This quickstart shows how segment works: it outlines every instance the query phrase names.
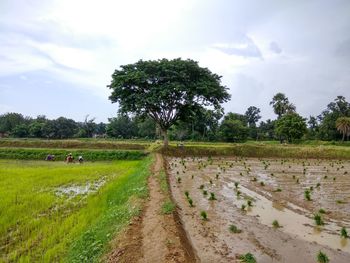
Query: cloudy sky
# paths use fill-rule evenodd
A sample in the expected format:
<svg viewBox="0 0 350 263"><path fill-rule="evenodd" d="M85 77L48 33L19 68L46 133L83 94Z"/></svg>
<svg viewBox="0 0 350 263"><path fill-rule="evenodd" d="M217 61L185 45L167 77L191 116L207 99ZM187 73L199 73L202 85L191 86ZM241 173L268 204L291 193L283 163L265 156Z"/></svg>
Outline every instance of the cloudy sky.
<svg viewBox="0 0 350 263"><path fill-rule="evenodd" d="M110 83L113 71L121 65L143 60L165 58L192 58L201 65L222 76L222 83L229 88L233 98L225 106L226 111L242 113L251 105L261 108L263 119L275 118L269 103L273 95L278 92L284 92L296 106L298 112L304 116L317 115L339 94L350 100L350 0L320 0L316 1L298 0L172 0L13 0L0 0L0 114L7 112L17 112L34 117L42 113L51 118L65 116L81 121L88 114L99 122L116 115L117 105L111 104L108 98L110 91L106 86Z"/></svg>

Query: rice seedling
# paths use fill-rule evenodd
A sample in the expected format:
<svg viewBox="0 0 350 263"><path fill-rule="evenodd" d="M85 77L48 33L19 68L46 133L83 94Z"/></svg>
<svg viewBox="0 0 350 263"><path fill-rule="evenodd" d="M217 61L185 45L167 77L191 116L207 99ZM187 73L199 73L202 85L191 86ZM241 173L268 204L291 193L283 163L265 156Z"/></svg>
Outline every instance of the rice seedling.
<svg viewBox="0 0 350 263"><path fill-rule="evenodd" d="M6 239L10 229L16 228L16 238L7 244L8 249L0 252L2 258L11 258L11 262L78 262L82 255L95 263L106 249L108 244L117 232L129 222L131 218L140 213L140 203L136 201L147 197L147 180L151 158L142 160L87 163L83 165L68 165L62 162L20 161L7 161L5 166L0 159L0 192L4 194L1 199L0 209L7 217L1 216L0 239L0 251L4 244L1 242ZM67 193L59 191L74 186L80 191L79 185L83 189L89 189L89 192L71 192ZM16 199L22 209L12 209ZM21 219L20 226L17 219Z"/></svg>
<svg viewBox="0 0 350 263"><path fill-rule="evenodd" d="M248 207L252 207L252 200L247 200L247 205Z"/></svg>
<svg viewBox="0 0 350 263"><path fill-rule="evenodd" d="M326 212L323 208L319 209L318 213L319 212L321 214L325 214Z"/></svg>
<svg viewBox="0 0 350 263"><path fill-rule="evenodd" d="M177 183L181 183L181 177L178 177L177 179Z"/></svg>
<svg viewBox="0 0 350 263"><path fill-rule="evenodd" d="M217 200L215 196L215 193L211 192L210 195L209 200L214 201L212 200Z"/></svg>
<svg viewBox="0 0 350 263"><path fill-rule="evenodd" d="M243 231L236 226L232 224L232 225L229 226L229 231L232 233L240 233Z"/></svg>
<svg viewBox="0 0 350 263"><path fill-rule="evenodd" d="M262 180L260 183L261 186L265 186L265 184Z"/></svg>
<svg viewBox="0 0 350 263"><path fill-rule="evenodd" d="M280 188L276 188L278 189L274 190L274 192L282 192L282 189Z"/></svg>
<svg viewBox="0 0 350 263"><path fill-rule="evenodd" d="M241 206L241 210L244 211L246 207L246 205L242 204Z"/></svg>
<svg viewBox="0 0 350 263"><path fill-rule="evenodd" d="M209 195L208 194L207 190L203 190L203 195L205 196Z"/></svg>
<svg viewBox="0 0 350 263"><path fill-rule="evenodd" d="M329 259L327 255L321 251L320 250L317 256L317 261L320 263L328 263L329 261Z"/></svg>
<svg viewBox="0 0 350 263"><path fill-rule="evenodd" d="M199 189L202 190L204 189L204 185L202 185L204 184L200 185Z"/></svg>
<svg viewBox="0 0 350 263"><path fill-rule="evenodd" d="M342 227L340 233L341 237L344 238L348 238L348 236L349 238L348 233L345 227Z"/></svg>
<svg viewBox="0 0 350 263"><path fill-rule="evenodd" d="M304 192L304 196L307 201L311 201L311 195L309 190L305 190Z"/></svg>
<svg viewBox="0 0 350 263"><path fill-rule="evenodd" d="M187 199L190 206L191 207L195 206L193 204L193 200L190 198Z"/></svg>
<svg viewBox="0 0 350 263"><path fill-rule="evenodd" d="M207 221L208 219L207 213L205 211L201 211L200 214L200 215L202 219L202 220Z"/></svg>
<svg viewBox="0 0 350 263"><path fill-rule="evenodd" d="M316 225L320 226L325 224L324 223L324 222L320 214L316 214L315 213L314 218Z"/></svg>
<svg viewBox="0 0 350 263"><path fill-rule="evenodd" d="M239 183L238 182L234 182L235 187L237 190Z"/></svg>
<svg viewBox="0 0 350 263"><path fill-rule="evenodd" d="M278 221L276 220L275 219L272 223L272 226L275 228L280 228L281 227Z"/></svg>
<svg viewBox="0 0 350 263"><path fill-rule="evenodd" d="M336 200L336 203L339 204L345 204L346 202L342 200Z"/></svg>
<svg viewBox="0 0 350 263"><path fill-rule="evenodd" d="M189 192L187 191L185 191L185 194L186 198L189 198Z"/></svg>
<svg viewBox="0 0 350 263"><path fill-rule="evenodd" d="M209 183L212 184L213 184L213 182L210 178Z"/></svg>
<svg viewBox="0 0 350 263"><path fill-rule="evenodd" d="M256 263L256 260L253 254L249 253L247 253L245 254L240 256L239 258L242 262L247 263Z"/></svg>

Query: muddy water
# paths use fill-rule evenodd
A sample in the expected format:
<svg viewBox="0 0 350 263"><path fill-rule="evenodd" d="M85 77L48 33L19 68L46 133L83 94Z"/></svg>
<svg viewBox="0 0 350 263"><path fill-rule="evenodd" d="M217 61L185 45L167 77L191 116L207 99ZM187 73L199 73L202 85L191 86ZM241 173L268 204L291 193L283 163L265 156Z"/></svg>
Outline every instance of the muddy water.
<svg viewBox="0 0 350 263"><path fill-rule="evenodd" d="M182 219L202 262L232 262L240 254L251 252L258 258L258 262L295 262L301 259L305 262L315 262L315 258L319 250L325 252L333 262L349 262L350 252L349 240L340 238L340 227L345 226L350 232L350 208L349 204L350 192L350 162L307 160L274 160L240 159L189 159L183 160L174 158L169 160L169 172L173 195L180 207ZM325 209L327 213L322 215L325 225L321 227L316 227L312 215L321 208ZM231 234L228 230L229 224L234 224L244 231L240 234ZM195 204L195 208L190 208L184 195L184 191L188 191ZM207 196L203 195L203 190L215 193L217 200L209 201ZM202 210L207 212L210 221L204 222L200 219L199 214ZM303 194L306 189L310 189L312 201L306 201ZM252 200L252 206L241 210L242 203L247 205L247 199ZM275 229L271 225L276 219L282 227ZM240 183L237 190L234 181ZM181 177L181 183L176 179ZM238 189L241 194L237 196ZM199 189L202 184L204 189Z"/></svg>
<svg viewBox="0 0 350 263"><path fill-rule="evenodd" d="M350 253L350 247L347 239L344 239L339 236L339 227L331 221L325 226L317 227L312 219L303 214L300 214L290 209L286 208L286 204L282 204L276 201L274 202L269 200L263 196L242 186L238 188L245 196L245 198L236 199L232 190L234 187L234 183L229 183L228 185L223 187L222 194L227 198L234 200L234 204L239 208L241 208L242 204L247 204L246 198L254 200L252 206L247 208L247 215L253 216L257 216L260 223L270 226L274 220L278 221L281 227L281 231L285 232L304 240L311 242L316 242L319 244L328 246L334 249L340 249ZM294 205L294 208L307 213L308 212ZM341 225L346 225L343 221Z"/></svg>
<svg viewBox="0 0 350 263"><path fill-rule="evenodd" d="M90 193L95 192L106 183L106 180L107 179L103 178L99 180L92 182L87 182L86 184L82 185L71 185L58 187L55 191L56 195L59 196L65 196L69 198L73 198L77 196L78 195L86 195Z"/></svg>

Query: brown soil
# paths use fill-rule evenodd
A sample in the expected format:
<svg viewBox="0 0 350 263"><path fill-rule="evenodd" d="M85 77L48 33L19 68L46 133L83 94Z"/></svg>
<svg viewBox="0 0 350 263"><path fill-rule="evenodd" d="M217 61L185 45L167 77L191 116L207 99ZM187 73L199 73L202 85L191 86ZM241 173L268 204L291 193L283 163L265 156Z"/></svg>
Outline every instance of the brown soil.
<svg viewBox="0 0 350 263"><path fill-rule="evenodd" d="M107 257L107 262L133 262L146 263L167 262L171 263L186 262L196 262L192 249L183 230L176 212L169 215L161 214L161 208L164 202L167 198L167 193L162 192L159 182L157 178L164 165L163 157L159 154L156 154L156 159L152 169L152 175L148 178L149 194L149 198L145 202L144 209L140 217L136 217L125 231L119 235L117 239L114 241L113 250Z"/></svg>

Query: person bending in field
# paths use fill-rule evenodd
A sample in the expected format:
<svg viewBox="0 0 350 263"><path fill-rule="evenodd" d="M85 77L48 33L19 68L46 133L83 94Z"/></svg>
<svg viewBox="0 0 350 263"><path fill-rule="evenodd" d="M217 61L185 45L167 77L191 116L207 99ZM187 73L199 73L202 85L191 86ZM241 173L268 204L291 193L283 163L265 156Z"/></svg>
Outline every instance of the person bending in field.
<svg viewBox="0 0 350 263"><path fill-rule="evenodd" d="M83 157L81 156L80 157L79 155L78 160L81 165L84 161Z"/></svg>
<svg viewBox="0 0 350 263"><path fill-rule="evenodd" d="M74 158L71 153L69 153L66 158L66 162L69 163L73 163L74 162Z"/></svg>
<svg viewBox="0 0 350 263"><path fill-rule="evenodd" d="M45 160L48 161L54 161L55 157L54 155L48 154Z"/></svg>

